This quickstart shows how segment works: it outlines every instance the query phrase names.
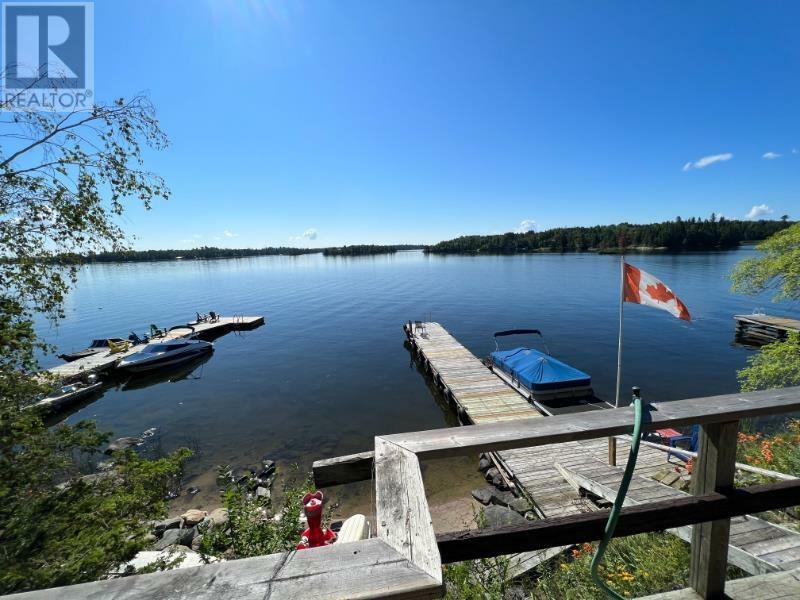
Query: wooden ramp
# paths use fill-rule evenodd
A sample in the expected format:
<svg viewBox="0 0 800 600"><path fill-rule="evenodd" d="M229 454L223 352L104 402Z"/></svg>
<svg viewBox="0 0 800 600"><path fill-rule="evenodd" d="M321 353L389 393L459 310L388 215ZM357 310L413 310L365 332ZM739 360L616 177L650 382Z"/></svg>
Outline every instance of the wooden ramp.
<svg viewBox="0 0 800 600"><path fill-rule="evenodd" d="M730 600L795 600L800 597L800 568L790 571L732 580L725 583L725 599ZM682 589L674 591L657 594L644 597L639 600L702 600L701 596L691 589Z"/></svg>
<svg viewBox="0 0 800 600"><path fill-rule="evenodd" d="M728 558L729 563L755 575L779 571L785 571L800 567L800 534L750 515L731 518ZM574 489L582 489L611 502L615 500L624 470L596 460L592 462L568 465L559 461L557 468ZM689 494L636 474L632 480L626 497L625 506L689 496ZM669 531L685 541L690 542L693 526L684 526Z"/></svg>
<svg viewBox="0 0 800 600"><path fill-rule="evenodd" d="M155 342L181 338L196 335L200 337L214 337L231 331L252 329L264 324L264 316L237 316L233 317L219 317L216 321L192 322L172 328L163 336L152 340ZM145 344L131 345L127 351L116 353L104 352L63 364L46 371L65 382L89 373L98 373L111 369L123 358L141 350Z"/></svg>
<svg viewBox="0 0 800 600"><path fill-rule="evenodd" d="M528 493L541 517L557 517L595 510L595 505L589 500L578 495L575 490L564 478L557 467L557 463L571 467L602 462L607 462L608 452L607 439L546 445L523 449L510 450L499 453L506 467L520 487ZM667 466L665 453L653 448L640 447L635 473L648 478ZM623 435L617 438L617 454L619 463L625 463L631 445Z"/></svg>

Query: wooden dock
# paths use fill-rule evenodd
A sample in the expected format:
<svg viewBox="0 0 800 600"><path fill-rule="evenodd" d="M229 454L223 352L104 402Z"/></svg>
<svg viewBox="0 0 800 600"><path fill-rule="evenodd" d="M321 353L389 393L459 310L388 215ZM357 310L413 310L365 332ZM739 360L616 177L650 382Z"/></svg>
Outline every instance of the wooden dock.
<svg viewBox="0 0 800 600"><path fill-rule="evenodd" d="M161 337L153 338L152 342L157 342L194 336L202 338L214 338L232 331L251 330L264 324L264 316L234 316L232 317L220 317L213 321L191 322L171 328ZM145 344L138 344L129 346L127 351L115 353L103 352L57 366L47 370L46 372L65 382L71 381L90 373L100 373L110 370L123 358L141 350Z"/></svg>
<svg viewBox="0 0 800 600"><path fill-rule="evenodd" d="M455 407L463 424L483 424L520 419L544 418L542 414L528 402L524 391L512 386L487 367L437 323L409 322L404 327L405 333L423 365L445 396ZM602 481L608 484L621 476L621 469L608 465L608 446L605 438L576 442L565 442L498 451L490 455L509 481L531 501L540 518L563 517L596 511L598 506L579 491L575 486L576 473L586 478L587 472L605 476ZM759 574L798 567L800 535L774 526L762 520L749 518L733 522L731 532L730 561L751 574ZM644 444L639 449L635 470L636 480L629 495L633 502L667 500L688 495L652 478L668 466L666 452ZM621 461L626 460L630 445L629 436L617 436L618 455ZM744 545L758 542L757 548ZM596 405L589 405L586 410L597 409ZM691 535L691 527L681 532Z"/></svg>
<svg viewBox="0 0 800 600"><path fill-rule="evenodd" d="M735 315L734 319L736 323L736 336L737 340L759 344L764 344L785 338L789 332L800 332L800 320L787 317L774 316L763 314L752 314L750 315Z"/></svg>
<svg viewBox="0 0 800 600"><path fill-rule="evenodd" d="M455 339L438 323L417 324L405 325L406 334L419 356L423 365L448 400L455 404L458 415L463 424L477 424L543 416L532 405L485 367L481 361Z"/></svg>
<svg viewBox="0 0 800 600"><path fill-rule="evenodd" d="M450 403L454 405L462 424L482 424L528 418L544 418L543 413L533 406L519 389L512 387L502 378L487 367L438 323L411 323L404 326L406 334L424 367ZM563 478L555 465L556 460L572 460L583 461L607 455L606 441L593 440L589 442L556 444L495 452L492 457L500 469L533 504L540 517L562 516L592 510L591 502L579 496ZM641 448L637 468L637 473L650 474L666 466L665 453L651 448ZM628 446L623 437L618 441L619 455L624 457Z"/></svg>

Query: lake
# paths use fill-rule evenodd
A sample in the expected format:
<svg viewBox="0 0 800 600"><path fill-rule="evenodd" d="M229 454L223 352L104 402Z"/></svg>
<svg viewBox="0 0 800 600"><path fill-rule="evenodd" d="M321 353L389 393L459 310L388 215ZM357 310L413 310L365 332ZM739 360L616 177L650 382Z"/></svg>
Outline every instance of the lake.
<svg viewBox="0 0 800 600"><path fill-rule="evenodd" d="M311 256L89 265L82 269L77 287L66 300L66 317L56 329L42 322L38 330L62 352L84 348L92 338L145 332L151 322L163 327L190 321L197 311L266 316L266 325L253 331L219 337L213 357L192 371L118 385L68 419L72 422L89 417L117 436L139 435L148 428L157 427L156 443L166 451L187 444L197 452L187 467L187 484L202 488L197 498L179 500L179 505L213 503L218 495L212 479L216 464L250 465L267 455L284 468L296 463L305 472L313 460L372 449L374 435L441 427L454 424L454 417L439 402L411 361L401 326L410 319L437 320L480 358L494 349L493 331L527 326L541 329L552 354L592 375L596 395L613 401L618 325L619 257L590 254L502 256L427 256L417 250L382 256L352 258ZM772 307L768 300L731 295L727 275L737 261L755 253L750 247L735 251L672 255L633 255L627 260L659 277L679 295L694 316L690 325L662 311L626 304L623 393L627 399L631 385L640 385L645 398L655 401L736 392L736 374L752 351L734 344L734 313L750 313L755 306L790 315L792 306ZM432 493L444 492L458 477L475 486L474 461L439 469ZM44 366L58 365L59 359L49 355L41 360Z"/></svg>

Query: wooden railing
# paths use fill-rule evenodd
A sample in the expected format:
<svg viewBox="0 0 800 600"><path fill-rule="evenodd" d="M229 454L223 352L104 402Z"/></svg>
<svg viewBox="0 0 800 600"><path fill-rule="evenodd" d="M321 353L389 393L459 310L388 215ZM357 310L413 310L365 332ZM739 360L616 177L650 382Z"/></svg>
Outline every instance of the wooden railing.
<svg viewBox="0 0 800 600"><path fill-rule="evenodd" d="M320 487L374 478L376 496L377 538L327 547L100 582L32 593L39 598L66 600L89 597L205 599L227 597L240 599L313 597L318 598L369 598L378 597L433 598L443 594L441 563L564 545L600 539L607 515L605 511L537 521L524 525L435 536L426 498L418 459L454 456L475 456L478 452L516 448L628 434L632 431L633 411L629 407L610 410L375 437L375 451L314 463L314 477ZM800 388L728 395L648 405L644 430L700 423L700 448L693 475L693 497L623 508L616 535L622 536L694 524L690 584L704 598L722 597L728 548L729 517L800 504L800 480L733 489L736 437L739 419L800 411Z"/></svg>

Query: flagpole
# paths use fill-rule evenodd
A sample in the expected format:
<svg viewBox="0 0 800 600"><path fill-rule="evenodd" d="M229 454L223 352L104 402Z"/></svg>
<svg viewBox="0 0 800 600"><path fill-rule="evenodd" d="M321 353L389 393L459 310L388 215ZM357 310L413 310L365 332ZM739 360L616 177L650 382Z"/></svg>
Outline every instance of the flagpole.
<svg viewBox="0 0 800 600"><path fill-rule="evenodd" d="M621 384L621 367L623 340L623 324L624 302L624 253L621 257L620 268L620 291L619 314L618 352L617 363L616 383L615 404L615 408L619 407L620 392Z"/></svg>
<svg viewBox="0 0 800 600"><path fill-rule="evenodd" d="M617 364L615 402L615 408L619 407L620 392L621 384L621 363L623 339L624 294L624 254L622 254L620 264L620 285L619 318L618 349ZM608 442L608 459L610 465L616 466L616 437L609 437Z"/></svg>

